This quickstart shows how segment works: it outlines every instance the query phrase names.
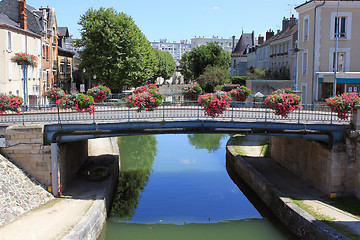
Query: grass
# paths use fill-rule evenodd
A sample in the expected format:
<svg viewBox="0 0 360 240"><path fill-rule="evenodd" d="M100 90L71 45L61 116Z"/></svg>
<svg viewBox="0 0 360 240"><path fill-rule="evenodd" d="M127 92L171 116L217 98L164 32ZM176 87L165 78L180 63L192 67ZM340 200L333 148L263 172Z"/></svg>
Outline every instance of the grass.
<svg viewBox="0 0 360 240"><path fill-rule="evenodd" d="M345 225L334 221L335 219L331 217L321 214L317 212L310 206L306 204L301 200L297 200L292 198L291 199L295 204L318 220L324 223L340 233L351 239L357 240L360 239L360 237L358 234L354 233L352 229ZM360 213L356 211L360 210L359 204L359 200L351 198L334 198L336 199L332 199L328 200L330 204L330 200L336 204L331 204L331 205L336 207L338 206L342 206L347 209L352 210L353 210L358 213ZM349 206L346 205L350 202ZM345 210L339 207L337 207L340 209Z"/></svg>

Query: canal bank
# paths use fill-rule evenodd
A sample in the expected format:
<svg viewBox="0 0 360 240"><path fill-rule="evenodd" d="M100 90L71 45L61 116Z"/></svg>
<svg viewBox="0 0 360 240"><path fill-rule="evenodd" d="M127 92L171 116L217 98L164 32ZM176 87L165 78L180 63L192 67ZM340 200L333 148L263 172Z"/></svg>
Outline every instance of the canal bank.
<svg viewBox="0 0 360 240"><path fill-rule="evenodd" d="M226 154L227 164L231 165L234 170L243 181L247 183L252 190L253 190L288 229L301 239L311 240L320 239L326 240L339 239L349 239L336 231L321 221L318 220L293 203L292 198L301 199L318 211L330 216L335 220L332 223L341 225L348 230L359 235L360 227L360 223L359 219L334 207L330 206L321 200L324 195L322 193L288 171L269 158L257 157L241 157L234 149L231 140L228 141Z"/></svg>
<svg viewBox="0 0 360 240"><path fill-rule="evenodd" d="M38 240L47 239L97 239L102 229L111 205L112 196L118 180L119 166L118 148L112 147L117 144L114 140L106 139L90 140L90 148L88 166L100 166L108 168L108 177L102 181L89 180L83 173L76 176L65 191L61 197L50 201L25 215L19 217L14 221L0 228L0 240L23 239L34 239Z"/></svg>

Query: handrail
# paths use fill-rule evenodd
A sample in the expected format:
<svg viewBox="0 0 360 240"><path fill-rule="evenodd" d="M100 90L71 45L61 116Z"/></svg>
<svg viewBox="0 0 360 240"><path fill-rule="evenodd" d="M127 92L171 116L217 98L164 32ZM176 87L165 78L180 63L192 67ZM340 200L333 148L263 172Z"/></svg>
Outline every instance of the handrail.
<svg viewBox="0 0 360 240"><path fill-rule="evenodd" d="M99 123L120 122L143 121L196 121L200 120L223 121L246 122L273 122L293 124L317 124L340 125L346 125L350 124L350 119L342 120L337 117L327 106L307 105L303 105L303 108L295 111L289 114L288 118L284 118L277 116L269 109L261 103L247 103L231 102L231 107L221 115L213 119L205 115L197 101L174 101L168 102L164 101L162 106L153 111L147 111L137 112L135 108L129 109L124 102L114 102L100 103L96 104L96 110L94 114L84 113L80 113L74 110L65 110L59 109L56 105L26 106L22 107L22 113L18 114L10 112L0 115L0 124L12 124L17 123L21 124L48 123L56 124L73 123L90 123L95 124Z"/></svg>

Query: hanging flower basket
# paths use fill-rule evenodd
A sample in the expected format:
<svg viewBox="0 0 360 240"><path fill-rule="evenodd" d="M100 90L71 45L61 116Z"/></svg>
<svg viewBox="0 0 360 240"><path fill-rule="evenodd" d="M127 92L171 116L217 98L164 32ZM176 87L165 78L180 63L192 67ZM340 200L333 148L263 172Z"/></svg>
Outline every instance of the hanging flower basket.
<svg viewBox="0 0 360 240"><path fill-rule="evenodd" d="M188 87L183 89L183 93L185 100L196 101L198 98L198 94L199 96L202 92L202 88L198 85L194 85L190 87Z"/></svg>
<svg viewBox="0 0 360 240"><path fill-rule="evenodd" d="M49 89L44 92L44 96L46 96L50 102L55 103L60 99L64 97L65 96L65 92L60 88L51 88Z"/></svg>
<svg viewBox="0 0 360 240"><path fill-rule="evenodd" d="M111 93L111 89L105 86L100 85L87 90L87 95L88 95L93 97L96 104L97 103L102 102L110 97Z"/></svg>
<svg viewBox="0 0 360 240"><path fill-rule="evenodd" d="M232 89L229 93L233 101L246 102L248 97L251 93L251 90L248 88L244 86L239 87L241 88Z"/></svg>
<svg viewBox="0 0 360 240"><path fill-rule="evenodd" d="M61 109L73 109L78 111L79 112L89 112L90 115L95 112L95 108L94 101L93 97L83 94L75 94L73 95L67 95L62 98L57 100L56 102L57 106Z"/></svg>
<svg viewBox="0 0 360 240"><path fill-rule="evenodd" d="M11 60L19 65L31 65L29 66L37 68L37 57L33 55L26 53L15 53L15 56L12 57Z"/></svg>
<svg viewBox="0 0 360 240"><path fill-rule="evenodd" d="M2 114L8 111L16 112L17 114L21 113L21 107L23 103L23 99L21 97L12 95L8 95L4 94L5 95L0 95L0 114Z"/></svg>
<svg viewBox="0 0 360 240"><path fill-rule="evenodd" d="M154 110L160 106L164 98L163 94L158 89L155 84L150 84L137 88L134 92L134 94L128 97L126 101L126 103L127 107L132 108L137 108L137 111L140 112L143 110L149 111L153 111Z"/></svg>
<svg viewBox="0 0 360 240"><path fill-rule="evenodd" d="M231 101L231 98L228 93L220 91L216 91L218 92L205 94L199 97L198 101L204 111L205 115L213 118L217 117L222 114L229 109L230 105L229 101Z"/></svg>
<svg viewBox="0 0 360 240"><path fill-rule="evenodd" d="M301 101L301 97L293 93L291 89L280 89L276 91L275 91L264 100L264 105L273 110L275 115L279 115L283 117L283 118L287 118L289 114L299 108L302 108Z"/></svg>
<svg viewBox="0 0 360 240"><path fill-rule="evenodd" d="M349 113L356 113L357 111L360 107L360 98L357 93L343 93L343 94L333 97L326 99L326 104L331 110L332 111L336 113L338 118L343 120L348 119Z"/></svg>

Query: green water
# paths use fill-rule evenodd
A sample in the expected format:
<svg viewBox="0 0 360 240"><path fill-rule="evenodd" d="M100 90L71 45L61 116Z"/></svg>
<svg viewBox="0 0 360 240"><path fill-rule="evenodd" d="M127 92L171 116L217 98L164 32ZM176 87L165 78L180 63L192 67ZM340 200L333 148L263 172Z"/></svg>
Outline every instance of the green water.
<svg viewBox="0 0 360 240"><path fill-rule="evenodd" d="M148 240L189 239L205 240L218 239L271 240L294 239L267 211L255 196L236 178L231 179L232 173L230 168L226 169L225 146L229 136L216 134L191 135L162 135L130 136L119 138L121 169L119 184L112 208L111 216L108 220L100 239Z"/></svg>

